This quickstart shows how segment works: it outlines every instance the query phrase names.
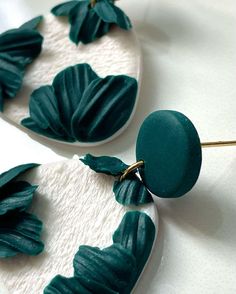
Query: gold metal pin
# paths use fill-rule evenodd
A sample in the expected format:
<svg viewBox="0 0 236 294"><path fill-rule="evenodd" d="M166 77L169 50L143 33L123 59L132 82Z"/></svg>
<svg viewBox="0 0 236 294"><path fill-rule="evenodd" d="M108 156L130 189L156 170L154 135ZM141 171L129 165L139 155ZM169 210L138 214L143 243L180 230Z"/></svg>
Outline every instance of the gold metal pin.
<svg viewBox="0 0 236 294"><path fill-rule="evenodd" d="M218 141L214 142L205 142L201 143L202 148L218 147L223 147L236 146L236 141Z"/></svg>
<svg viewBox="0 0 236 294"><path fill-rule="evenodd" d="M233 141L219 141L205 142L201 143L201 147L204 148L222 147L225 147L236 146L236 141L232 140ZM120 178L120 181L124 180L130 173L144 166L144 161L141 160L129 166L123 173Z"/></svg>

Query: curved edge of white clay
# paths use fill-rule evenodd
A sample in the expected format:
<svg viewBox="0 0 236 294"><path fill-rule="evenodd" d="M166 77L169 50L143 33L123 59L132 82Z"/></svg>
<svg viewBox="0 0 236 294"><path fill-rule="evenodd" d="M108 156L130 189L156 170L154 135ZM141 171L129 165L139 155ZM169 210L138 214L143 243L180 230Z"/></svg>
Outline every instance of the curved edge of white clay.
<svg viewBox="0 0 236 294"><path fill-rule="evenodd" d="M152 220L156 229L155 234L155 236L151 251L147 261L141 273L132 290L131 293L133 293L138 286L139 282L145 273L146 267L147 267L149 262L152 257L152 256L155 246L157 239L159 228L159 216L158 212L157 207L155 204L155 202L152 203L147 206L147 204L144 209L140 210L143 212L147 214Z"/></svg>

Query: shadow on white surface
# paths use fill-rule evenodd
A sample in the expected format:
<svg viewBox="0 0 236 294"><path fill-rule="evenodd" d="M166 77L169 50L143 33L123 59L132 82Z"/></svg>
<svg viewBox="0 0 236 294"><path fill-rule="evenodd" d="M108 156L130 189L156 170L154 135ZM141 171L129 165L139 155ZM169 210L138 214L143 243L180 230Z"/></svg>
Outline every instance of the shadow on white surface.
<svg viewBox="0 0 236 294"><path fill-rule="evenodd" d="M206 189L200 188L196 189L184 197L179 199L161 200L161 204L159 210L161 212L162 218L186 231L190 235L197 238L211 239L218 242L227 244L233 247L236 247L236 230L234 234L229 234L235 222L236 208L233 202L228 197L224 197L224 187L222 187L221 195L219 195L219 189L214 189L214 187L209 187Z"/></svg>

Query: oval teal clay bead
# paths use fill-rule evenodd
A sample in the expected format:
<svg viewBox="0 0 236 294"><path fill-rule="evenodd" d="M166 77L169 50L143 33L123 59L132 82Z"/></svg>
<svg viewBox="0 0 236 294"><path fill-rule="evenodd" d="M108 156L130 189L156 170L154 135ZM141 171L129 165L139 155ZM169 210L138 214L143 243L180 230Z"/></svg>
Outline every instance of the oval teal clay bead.
<svg viewBox="0 0 236 294"><path fill-rule="evenodd" d="M144 160L144 167L140 169L140 174L143 181L147 188L154 194L159 197L168 198L174 198L179 197L187 193L194 185L198 178L200 171L202 159L201 144L197 131L191 121L183 114L175 111L164 110L154 112L146 118L141 127L138 135L136 147L136 155L137 161Z"/></svg>

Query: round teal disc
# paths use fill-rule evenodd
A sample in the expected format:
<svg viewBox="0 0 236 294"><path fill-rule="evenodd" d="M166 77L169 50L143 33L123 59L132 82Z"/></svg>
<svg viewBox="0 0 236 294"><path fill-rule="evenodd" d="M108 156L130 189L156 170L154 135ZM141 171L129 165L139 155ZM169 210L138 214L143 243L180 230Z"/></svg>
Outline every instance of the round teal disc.
<svg viewBox="0 0 236 294"><path fill-rule="evenodd" d="M184 114L174 111L165 110L153 112L146 118L141 127L138 135L136 147L136 155L137 161L144 160L144 167L140 169L140 174L143 181L146 186L151 192L157 196L167 198L174 198L182 196L190 190L197 181L200 171L202 159L201 144L197 131L191 121Z"/></svg>

